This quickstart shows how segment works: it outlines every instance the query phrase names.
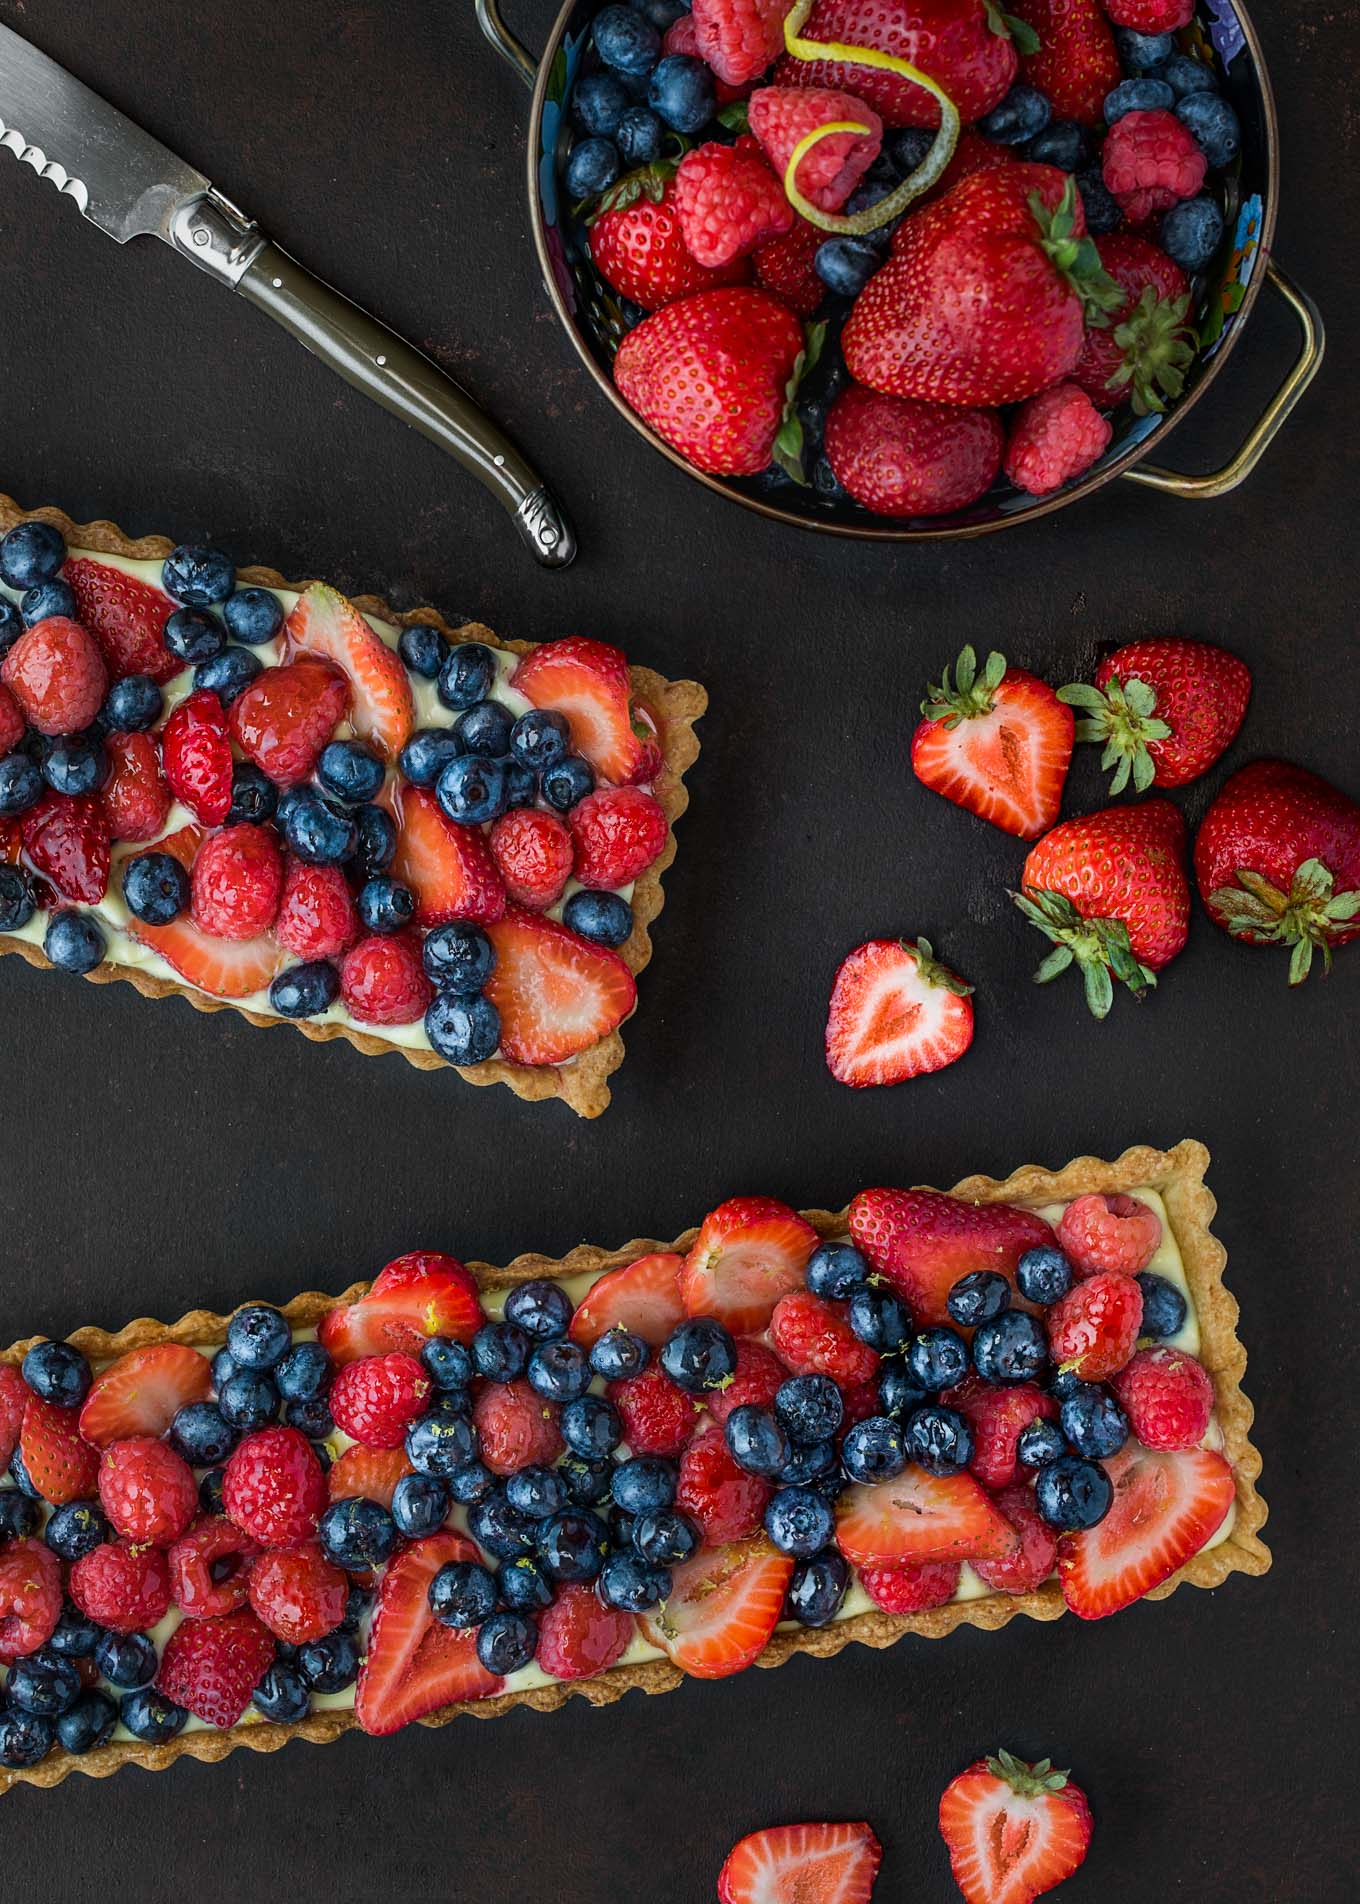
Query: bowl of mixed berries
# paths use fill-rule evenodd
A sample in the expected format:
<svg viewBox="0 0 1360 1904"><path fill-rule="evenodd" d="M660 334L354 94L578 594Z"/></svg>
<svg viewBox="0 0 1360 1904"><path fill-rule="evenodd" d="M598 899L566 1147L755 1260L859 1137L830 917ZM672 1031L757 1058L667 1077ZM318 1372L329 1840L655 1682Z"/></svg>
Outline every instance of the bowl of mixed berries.
<svg viewBox="0 0 1360 1904"><path fill-rule="evenodd" d="M617 409L663 454L717 491L790 523L874 539L977 534L1054 509L1124 472L1182 493L1219 493L1246 474L1321 360L1317 312L1269 264L1278 185L1274 108L1254 32L1237 0L1035 0L859 0L575 0L563 10L539 63L508 37L492 0L478 0L486 30L534 82L529 179L535 234L549 293L580 354ZM1278 400L1225 471L1189 480L1137 464L1213 379L1267 278L1285 291L1304 326L1304 348Z"/></svg>

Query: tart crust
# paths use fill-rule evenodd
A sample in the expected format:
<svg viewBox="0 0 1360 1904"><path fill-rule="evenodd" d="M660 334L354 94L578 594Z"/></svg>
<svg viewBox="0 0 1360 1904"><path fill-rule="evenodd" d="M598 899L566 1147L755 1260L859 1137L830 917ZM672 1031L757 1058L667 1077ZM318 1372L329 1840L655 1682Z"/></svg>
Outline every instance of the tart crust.
<svg viewBox="0 0 1360 1904"><path fill-rule="evenodd" d="M335 1023L317 1024L268 1016L136 968L107 961L85 975L91 983L129 982L146 998L182 997L199 1012L231 1010L258 1027L290 1026L317 1043L341 1038L367 1056L395 1052L420 1069L453 1068L470 1084L504 1084L524 1100L560 1098L582 1117L597 1117L611 1101L607 1081L624 1059L624 1046L620 1028L564 1064L535 1067L495 1058L472 1067L452 1067L432 1050L412 1049L384 1038L380 1033ZM636 881L632 903L635 926L618 952L636 978L651 958L650 926L663 908L662 876L676 855L674 825L689 803L683 777L700 752L694 725L708 706L705 688L691 680L672 681L646 668L629 664L634 691L656 711L662 723L661 745L666 769L653 790L668 819L667 842L660 856ZM44 520L59 529L70 546L131 559L163 559L175 546L168 538L153 535L133 540L108 520L79 525L54 506L27 511L0 492L0 535L24 520ZM424 608L398 613L374 595L352 597L358 610L399 627L416 622L434 624L451 643L475 642L524 655L540 644L501 638L479 622L450 625L435 610ZM302 592L309 582L291 582L272 569L256 566L238 570L241 582ZM50 968L40 948L25 940L0 933L0 953L15 952L35 967Z"/></svg>
<svg viewBox="0 0 1360 1904"><path fill-rule="evenodd" d="M1268 1510L1255 1485L1262 1463L1249 1437L1254 1409L1240 1387L1247 1356L1237 1337L1238 1303L1222 1282L1227 1253L1209 1229L1217 1204L1203 1178L1210 1156L1203 1144L1186 1139L1167 1152L1137 1145L1112 1162L1081 1156L1058 1171L1026 1165L1004 1180L974 1175L955 1185L952 1194L983 1204L1009 1202L1038 1206L1091 1192L1112 1193L1148 1188L1161 1194L1197 1312L1201 1360L1214 1380L1216 1416L1236 1480L1236 1515L1228 1539L1194 1557L1146 1598L1163 1599L1182 1584L1216 1588L1232 1573L1264 1574L1272 1557L1258 1535ZM1019 1615L1051 1621L1066 1611L1058 1582L1016 1595L996 1593L907 1615L870 1611L820 1629L778 1630L754 1664L774 1668L798 1653L829 1657L853 1642L883 1649L908 1634L941 1639L963 1624L993 1630ZM183 1756L216 1762L238 1747L271 1753L295 1738L324 1744L357 1727L352 1711L322 1711L290 1725L250 1719L224 1731L193 1731L159 1746L115 1741L80 1757L55 1751L34 1768L0 1772L0 1794L17 1782L53 1787L74 1771L104 1778L127 1764L161 1771ZM655 1695L676 1688L686 1676L665 1658L620 1666L595 1677L450 1705L417 1721L423 1726L441 1726L463 1713L489 1719L520 1705L551 1712L574 1696L602 1706L633 1690ZM639 1238L612 1250L582 1244L560 1260L525 1253L503 1268L475 1262L467 1264L485 1289L503 1288L535 1277L597 1274L657 1250L685 1250L698 1232L693 1228L671 1243ZM164 1342L207 1344L223 1341L228 1318L199 1309L168 1325L143 1317L112 1334L96 1327L77 1328L68 1338L93 1360L105 1360L137 1347ZM313 1326L335 1303L356 1300L370 1285L361 1281L336 1298L311 1291L297 1296L282 1312L296 1326ZM803 1212L824 1237L845 1234L845 1212ZM0 1362L18 1365L32 1338L0 1352Z"/></svg>

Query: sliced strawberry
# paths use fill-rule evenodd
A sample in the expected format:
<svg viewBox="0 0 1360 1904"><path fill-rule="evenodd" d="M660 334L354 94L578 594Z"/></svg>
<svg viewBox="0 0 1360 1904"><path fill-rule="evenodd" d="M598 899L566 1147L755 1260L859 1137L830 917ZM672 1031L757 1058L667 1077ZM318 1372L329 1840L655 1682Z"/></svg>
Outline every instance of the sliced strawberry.
<svg viewBox="0 0 1360 1904"><path fill-rule="evenodd" d="M1058 1564L1065 1603L1083 1619L1098 1619L1121 1610L1164 1582L1205 1545L1222 1523L1236 1497L1232 1468L1222 1454L1205 1448L1163 1453L1147 1450L1131 1439L1120 1453L1103 1464L1114 1486L1113 1502L1105 1518L1093 1528L1060 1538Z"/></svg>
<svg viewBox="0 0 1360 1904"><path fill-rule="evenodd" d="M538 646L520 662L510 684L537 707L556 710L568 717L574 748L585 756L600 777L617 785L629 782L640 769L649 735L643 722L641 734L634 725L630 705L631 683L626 659L620 650L595 640L574 636Z"/></svg>
<svg viewBox="0 0 1360 1904"><path fill-rule="evenodd" d="M789 1206L771 1198L754 1196L730 1199L706 1216L686 1257L681 1277L681 1293L687 1314L716 1317L734 1334L756 1334L766 1327L780 1298L803 1285L806 1265L819 1240L816 1231Z"/></svg>
<svg viewBox="0 0 1360 1904"><path fill-rule="evenodd" d="M374 631L362 615L342 594L322 583L313 583L302 595L286 619L284 631L288 656L303 653L320 655L341 669L351 684L353 699L351 722L358 737L372 744L393 760L409 738L414 722L414 703L409 678L400 657Z"/></svg>
<svg viewBox="0 0 1360 1904"><path fill-rule="evenodd" d="M25 1406L30 1391L16 1367L0 1363L0 1470L7 1468L14 1451L18 1444Z"/></svg>
<svg viewBox="0 0 1360 1904"><path fill-rule="evenodd" d="M337 1306L321 1319L317 1336L335 1363L343 1364L363 1356L383 1354L399 1349L416 1355L427 1340L438 1335L469 1344L485 1318L475 1277L456 1259L437 1251L412 1251L392 1261L380 1273L366 1295L353 1304Z"/></svg>
<svg viewBox="0 0 1360 1904"><path fill-rule="evenodd" d="M330 1502L359 1497L375 1500L390 1509L393 1492L398 1481L414 1469L403 1448L373 1449L356 1444L344 1450L326 1474Z"/></svg>
<svg viewBox="0 0 1360 1904"><path fill-rule="evenodd" d="M1012 1282L1021 1255L1035 1247L1055 1244L1051 1227L1036 1214L1007 1204L976 1205L936 1191L875 1189L861 1191L851 1202L849 1213L851 1237L875 1270L901 1291L919 1324L944 1324L949 1321L946 1299L953 1284L971 1271L987 1269L1002 1273Z"/></svg>
<svg viewBox="0 0 1360 1904"><path fill-rule="evenodd" d="M77 1409L60 1408L31 1392L26 1400L20 1434L20 1454L31 1481L45 1500L57 1506L94 1496L99 1473L99 1452L80 1437Z"/></svg>
<svg viewBox="0 0 1360 1904"><path fill-rule="evenodd" d="M211 1390L210 1361L185 1344L164 1343L133 1350L118 1358L95 1378L80 1410L79 1429L83 1439L99 1448L132 1436L160 1436L166 1432L179 1408L206 1398Z"/></svg>
<svg viewBox="0 0 1360 1904"><path fill-rule="evenodd" d="M647 1255L605 1273L591 1287L574 1313L569 1331L572 1339L588 1349L611 1328L622 1328L638 1336L652 1348L657 1350L685 1317L678 1278L685 1259L679 1255L660 1253Z"/></svg>
<svg viewBox="0 0 1360 1904"><path fill-rule="evenodd" d="M391 869L392 875L410 888L418 900L417 925L429 927L457 919L486 924L501 919L506 909L505 889L487 838L479 829L459 824L447 818L431 792L408 786L393 792L392 802L399 833Z"/></svg>
<svg viewBox="0 0 1360 1904"><path fill-rule="evenodd" d="M630 1015L637 999L633 975L617 953L588 942L554 921L509 907L503 919L486 927L497 954L497 963L484 989L500 1015L502 1052L509 1061L535 1065L558 1064L598 1043Z"/></svg>
<svg viewBox="0 0 1360 1904"><path fill-rule="evenodd" d="M21 817L22 844L31 864L51 882L62 898L96 906L106 893L111 862L109 826L98 795L72 796L47 793Z"/></svg>
<svg viewBox="0 0 1360 1904"><path fill-rule="evenodd" d="M447 1563L481 1559L475 1544L457 1533L440 1532L413 1543L389 1563L383 1578L356 1689L355 1712L360 1726L371 1735L384 1735L455 1702L488 1698L501 1691L504 1681L484 1670L477 1657L474 1631L450 1629L433 1619L427 1595L435 1574Z"/></svg>
<svg viewBox="0 0 1360 1904"><path fill-rule="evenodd" d="M162 685L182 670L184 663L166 649L163 638L165 624L177 605L161 590L106 563L87 557L68 558L61 573L76 595L76 619L94 636L104 655L112 680L144 673Z"/></svg>
<svg viewBox="0 0 1360 1904"><path fill-rule="evenodd" d="M205 827L223 823L231 805L233 763L226 716L217 695L207 689L196 690L172 710L161 735L163 769L171 791Z"/></svg>
<svg viewBox="0 0 1360 1904"><path fill-rule="evenodd" d="M133 919L127 928L133 938L157 952L176 972L201 991L220 998L241 999L265 990L288 960L288 954L268 935L242 941L229 941L205 933L185 915L164 926L154 926Z"/></svg>
<svg viewBox="0 0 1360 1904"><path fill-rule="evenodd" d="M933 958L929 942L880 939L867 942L850 953L837 971L830 1004L825 1044L828 1067L837 1080L856 1088L897 1083L945 1068L967 1051L973 1036L972 988Z"/></svg>
<svg viewBox="0 0 1360 1904"><path fill-rule="evenodd" d="M655 1613L638 1616L648 1638L688 1675L708 1679L726 1677L750 1666L767 1644L780 1619L794 1563L762 1536L716 1548L705 1548L673 1572L671 1595Z"/></svg>
<svg viewBox="0 0 1360 1904"><path fill-rule="evenodd" d="M980 673L972 647L964 647L952 677L946 668L941 684L930 689L911 746L912 768L923 784L1007 832L1026 839L1036 839L1056 821L1073 746L1073 714L1048 684L1022 669L1009 668L1000 654L991 654Z"/></svg>
<svg viewBox="0 0 1360 1904"><path fill-rule="evenodd" d="M1084 1861L1091 1834L1091 1818L1086 1796L1046 1759L1032 1766L1003 1751L994 1758L979 1760L951 1781L940 1799L938 1825L949 1851L953 1877L968 1904L1027 1904L1066 1880Z"/></svg>
<svg viewBox="0 0 1360 1904"><path fill-rule="evenodd" d="M977 1482L965 1473L934 1477L913 1464L894 1480L881 1483L859 1483L846 1490L837 1503L836 1543L855 1566L859 1566L1003 1556L1016 1547L1016 1534Z"/></svg>
<svg viewBox="0 0 1360 1904"><path fill-rule="evenodd" d="M881 1846L867 1822L799 1824L769 1828L745 1836L728 1855L718 1876L719 1904L868 1904L881 1859Z"/></svg>
<svg viewBox="0 0 1360 1904"><path fill-rule="evenodd" d="M232 734L244 754L279 786L291 786L310 779L322 750L351 707L349 682L337 669L317 659L306 657L268 669L258 675L234 701L229 715Z"/></svg>

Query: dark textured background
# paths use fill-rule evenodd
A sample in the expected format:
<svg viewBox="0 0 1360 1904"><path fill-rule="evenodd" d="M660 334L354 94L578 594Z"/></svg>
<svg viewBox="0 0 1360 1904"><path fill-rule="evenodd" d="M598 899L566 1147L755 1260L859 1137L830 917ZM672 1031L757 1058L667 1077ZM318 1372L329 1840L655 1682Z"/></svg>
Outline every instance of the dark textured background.
<svg viewBox="0 0 1360 1904"><path fill-rule="evenodd" d="M933 1809L949 1774L997 1744L1075 1765L1097 1813L1093 1853L1065 1899L1333 1904L1353 1896L1338 1705L1353 1654L1355 1309L1346 1306L1360 1216L1356 1126L1360 949L1292 996L1279 957L1232 946L1197 915L1189 946L1148 1004L1088 1023L1072 981L1031 989L1041 944L1005 899L1022 851L914 784L905 751L923 681L968 637L1064 681L1105 641L1172 630L1225 639L1251 663L1256 698L1228 765L1280 751L1360 792L1354 602L1354 222L1340 192L1354 155L1355 18L1290 0L1259 18L1280 99L1285 165L1279 255L1322 302L1333 351L1322 380L1246 489L1214 504L1177 503L1122 485L1055 519L973 544L876 551L783 532L707 495L634 440L594 395L537 285L520 185L526 95L479 40L467 1L140 0L133 9L0 0L0 13L208 172L281 242L430 351L492 407L570 500L584 553L566 576L541 575L484 496L436 451L347 392L264 320L149 241L120 251L0 153L0 488L143 532L219 540L239 558L476 616L519 638L591 631L662 670L703 678L714 703L625 1066L599 1123L304 1040L0 962L0 1337L343 1285L417 1243L499 1261L522 1249L675 1233L725 1195L753 1189L834 1208L868 1180L933 1181L1193 1134L1207 1140L1249 1356L1276 1569L1085 1628L1074 1619L807 1662L645 1701L310 1748L4 1799L6 1873L79 1904L130 1878L149 1897L441 1896L695 1904L740 1833L783 1818L866 1814L886 1842L883 1900L952 1897ZM865 935L923 932L978 985L978 1039L963 1063L894 1092L851 1094L829 1080L819 1043L835 963ZM1210 401L1173 439L1187 468L1223 455L1282 371L1296 339L1267 299ZM1073 770L1069 811L1099 804L1091 761ZM534 0L524 32L545 32L550 9ZM1185 799L1196 818L1224 770Z"/></svg>

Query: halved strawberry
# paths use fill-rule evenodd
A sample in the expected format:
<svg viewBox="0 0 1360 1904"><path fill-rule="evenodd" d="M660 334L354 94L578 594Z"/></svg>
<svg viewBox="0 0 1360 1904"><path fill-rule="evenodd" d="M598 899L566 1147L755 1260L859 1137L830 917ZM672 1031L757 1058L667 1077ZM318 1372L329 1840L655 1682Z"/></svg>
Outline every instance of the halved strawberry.
<svg viewBox="0 0 1360 1904"><path fill-rule="evenodd" d="M264 990L288 961L288 954L267 934L244 941L227 941L204 932L185 915L161 927L134 920L127 927L132 937L157 952L173 969L198 989L217 997L239 1000Z"/></svg>
<svg viewBox="0 0 1360 1904"><path fill-rule="evenodd" d="M1005 831L1026 839L1036 839L1056 821L1073 746L1074 720L1071 711L1046 683L1024 670L1008 667L1003 656L991 653L979 674L973 648L964 647L951 678L947 667L940 684L930 687L911 746L912 769L922 783Z"/></svg>
<svg viewBox="0 0 1360 1904"><path fill-rule="evenodd" d="M1028 1904L1069 1877L1083 1863L1091 1834L1091 1816L1085 1794L1045 1758L1032 1766L1004 1751L975 1763L951 1781L940 1799L938 1825L949 1851L953 1877L968 1904Z"/></svg>
<svg viewBox="0 0 1360 1904"><path fill-rule="evenodd" d="M1114 1486L1113 1502L1105 1518L1093 1528L1060 1537L1058 1565L1065 1603L1083 1619L1098 1619L1123 1609L1165 1581L1200 1550L1218 1529L1236 1498L1232 1467L1220 1452L1200 1448L1171 1452L1152 1452L1131 1439L1120 1453L1103 1464Z"/></svg>
<svg viewBox="0 0 1360 1904"><path fill-rule="evenodd" d="M852 1239L877 1272L893 1284L907 1300L918 1324L945 1324L949 1320L946 1301L951 1286L964 1275L982 1268L997 1271L1012 1281L1020 1256L1032 1248L1055 1243L1051 1227L1036 1214L1007 1204L975 1205L937 1191L873 1188L858 1193L850 1203L849 1222Z"/></svg>
<svg viewBox="0 0 1360 1904"><path fill-rule="evenodd" d="M180 1407L205 1399L211 1388L210 1361L185 1344L164 1343L133 1350L119 1357L94 1379L79 1413L79 1431L84 1439L100 1449L129 1436L163 1436Z"/></svg>
<svg viewBox="0 0 1360 1904"><path fill-rule="evenodd" d="M626 659L619 649L588 638L572 636L538 646L520 662L510 684L537 707L556 710L569 718L573 747L585 756L600 777L617 785L630 781L639 770L650 735L646 722L634 723L630 706L631 683Z"/></svg>
<svg viewBox="0 0 1360 1904"><path fill-rule="evenodd" d="M391 803L399 834L390 872L417 895L417 925L430 927L456 919L484 923L500 920L506 909L505 887L486 837L479 829L455 823L445 815L431 792L406 786L393 790Z"/></svg>
<svg viewBox="0 0 1360 1904"><path fill-rule="evenodd" d="M163 638L165 624L177 604L156 587L109 564L87 557L68 558L61 573L76 597L76 618L94 637L105 657L111 679L145 673L162 685L182 670L184 663L166 649Z"/></svg>
<svg viewBox="0 0 1360 1904"><path fill-rule="evenodd" d="M371 1449L357 1443L341 1452L326 1474L330 1502L359 1497L375 1500L390 1509L393 1493L398 1481L414 1469L403 1447L392 1449Z"/></svg>
<svg viewBox="0 0 1360 1904"><path fill-rule="evenodd" d="M794 1565L793 1559L778 1552L768 1540L761 1536L715 1548L705 1548L673 1572L671 1595L656 1612L639 1616L648 1638L688 1675L708 1679L729 1676L750 1666L766 1645L778 1623Z"/></svg>
<svg viewBox="0 0 1360 1904"><path fill-rule="evenodd" d="M485 1671L477 1657L474 1631L450 1629L435 1620L428 1603L429 1585L441 1567L455 1561L479 1561L480 1555L472 1541L454 1532L440 1532L414 1542L390 1562L383 1577L356 1689L355 1712L360 1726L371 1735L386 1735L453 1702L489 1698L501 1690L505 1681Z"/></svg>
<svg viewBox="0 0 1360 1904"><path fill-rule="evenodd" d="M57 1506L95 1495L99 1470L99 1452L79 1435L78 1412L73 1408L60 1408L31 1392L26 1400L20 1434L20 1453L31 1481L45 1500Z"/></svg>
<svg viewBox="0 0 1360 1904"><path fill-rule="evenodd" d="M14 1451L18 1444L26 1401L30 1392L17 1368L4 1363L0 1367L0 1470L7 1468Z"/></svg>
<svg viewBox="0 0 1360 1904"><path fill-rule="evenodd" d="M769 1197L753 1196L730 1199L706 1216L687 1255L681 1277L681 1294L687 1315L716 1317L733 1335L756 1334L765 1329L780 1298L804 1285L806 1265L819 1240L816 1231L789 1206Z"/></svg>
<svg viewBox="0 0 1360 1904"><path fill-rule="evenodd" d="M880 1843L867 1822L798 1824L764 1829L744 1837L728 1855L719 1874L717 1887L720 1904L868 1904L882 1855Z"/></svg>
<svg viewBox="0 0 1360 1904"><path fill-rule="evenodd" d="M318 1326L318 1338L335 1363L344 1364L364 1356L400 1351L417 1354L427 1340L438 1335L469 1344L485 1319L476 1280L460 1261L438 1251L412 1251L392 1261L378 1275L365 1297L327 1312Z"/></svg>
<svg viewBox="0 0 1360 1904"><path fill-rule="evenodd" d="M685 1258L671 1253L654 1253L608 1271L593 1284L574 1313L569 1332L572 1339L587 1349L610 1329L621 1328L636 1334L653 1349L659 1348L686 1316L678 1282Z"/></svg>
<svg viewBox="0 0 1360 1904"><path fill-rule="evenodd" d="M830 1003L825 1042L827 1064L836 1080L856 1088L896 1083L945 1068L963 1054L972 1042L974 1017L970 986L933 958L930 942L878 939L864 943L849 954L837 971Z"/></svg>
<svg viewBox="0 0 1360 1904"><path fill-rule="evenodd" d="M498 960L484 990L500 1015L502 1054L511 1061L534 1065L559 1063L598 1043L630 1015L637 999L633 975L617 953L586 941L564 926L516 908L507 908L504 918L487 926Z"/></svg>
<svg viewBox="0 0 1360 1904"><path fill-rule="evenodd" d="M397 653L376 634L359 611L339 592L322 583L313 583L302 595L284 622L286 654L308 653L321 655L339 667L350 680L353 692L352 723L356 734L393 760L409 737L414 723L414 702L408 674Z"/></svg>
<svg viewBox="0 0 1360 1904"><path fill-rule="evenodd" d="M912 1464L896 1479L880 1483L858 1483L847 1490L837 1502L836 1543L855 1566L965 1559L978 1555L994 1559L1014 1550L1018 1537L978 1483L966 1472L937 1477Z"/></svg>

